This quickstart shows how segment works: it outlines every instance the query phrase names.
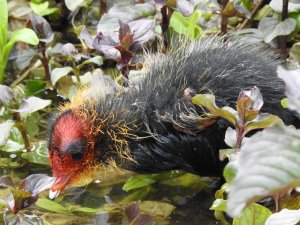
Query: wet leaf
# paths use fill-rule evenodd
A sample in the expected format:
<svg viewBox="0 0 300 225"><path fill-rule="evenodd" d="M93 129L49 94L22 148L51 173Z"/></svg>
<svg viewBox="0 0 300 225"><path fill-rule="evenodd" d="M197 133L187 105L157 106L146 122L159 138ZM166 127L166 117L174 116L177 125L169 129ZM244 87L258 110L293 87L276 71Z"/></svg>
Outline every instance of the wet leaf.
<svg viewBox="0 0 300 225"><path fill-rule="evenodd" d="M232 216L238 216L246 205L259 199L265 196L275 195L285 189L299 186L300 182L300 132L290 127L285 127L275 126L264 130L255 134L241 147L241 151L236 162L237 173L232 182L228 198L228 213ZM227 165L224 171L225 176Z"/></svg>
<svg viewBox="0 0 300 225"><path fill-rule="evenodd" d="M32 96L34 97L30 97L27 99L22 101L20 106L18 110L13 110L16 112L24 113L29 114L35 112L48 106L51 104L51 100L46 100L36 97Z"/></svg>
<svg viewBox="0 0 300 225"><path fill-rule="evenodd" d="M43 222L37 215L33 214L25 214L21 212L17 214L13 214L9 212L6 212L3 217L4 217L4 219L5 225L43 225Z"/></svg>
<svg viewBox="0 0 300 225"><path fill-rule="evenodd" d="M10 153L15 153L22 152L24 149L24 144L20 144L20 143L9 139L5 145L1 147L1 151L4 151Z"/></svg>
<svg viewBox="0 0 300 225"><path fill-rule="evenodd" d="M143 214L140 214L139 203L135 202L133 203L127 207L126 206L125 212L126 216L127 216L130 223L130 224L143 225L149 225L153 224L154 220L154 219L152 216Z"/></svg>
<svg viewBox="0 0 300 225"><path fill-rule="evenodd" d="M61 78L66 76L72 71L72 67L65 67L61 68L54 68L56 69L52 70L51 75L51 79L52 85L55 85Z"/></svg>
<svg viewBox="0 0 300 225"><path fill-rule="evenodd" d="M40 197L36 203L37 206L47 210L53 212L61 214L71 214L71 210L70 212L67 208L56 202L48 199L41 198Z"/></svg>
<svg viewBox="0 0 300 225"><path fill-rule="evenodd" d="M159 216L166 217L170 216L170 215L175 209L176 208L172 205L168 203L155 201L142 201L139 206L140 206L141 213L142 212L147 213L147 214Z"/></svg>
<svg viewBox="0 0 300 225"><path fill-rule="evenodd" d="M297 225L300 220L300 210L296 210L282 209L281 211L273 214L267 219L265 225L283 225L281 224L288 225Z"/></svg>
<svg viewBox="0 0 300 225"><path fill-rule="evenodd" d="M80 213L89 214L93 215L99 213L100 210L99 209L95 209L86 207L75 207L77 208L72 208L71 211L74 212Z"/></svg>
<svg viewBox="0 0 300 225"><path fill-rule="evenodd" d="M216 105L215 100L215 96L211 94L199 94L192 98L193 105L194 104L195 104L199 106L205 107L213 117L221 117L225 119L231 123L232 125L236 125L237 121L236 117L228 110L223 108L220 108Z"/></svg>
<svg viewBox="0 0 300 225"><path fill-rule="evenodd" d="M1 85L0 83L0 103L2 102L6 104L14 97L14 94L12 89L5 85Z"/></svg>
<svg viewBox="0 0 300 225"><path fill-rule="evenodd" d="M2 146L7 143L7 141L9 137L11 129L14 125L15 124L14 121L10 120L8 120L2 123L0 123L1 136L0 137L0 146Z"/></svg>
<svg viewBox="0 0 300 225"><path fill-rule="evenodd" d="M186 173L176 177L169 179L165 179L160 182L162 184L169 186L176 186L184 188L187 188L199 191L207 187L208 183L208 181L196 175L188 173Z"/></svg>
<svg viewBox="0 0 300 225"><path fill-rule="evenodd" d="M153 192L153 189L149 186L150 187L141 188L135 191L128 195L123 199L122 198L121 202L131 202L141 200L147 197L148 195L149 197L149 194Z"/></svg>
<svg viewBox="0 0 300 225"><path fill-rule="evenodd" d="M41 192L52 187L54 183L56 178L47 176L48 175L42 174L33 174L24 179L20 184L19 187L20 188L27 192L32 194L33 195L37 195Z"/></svg>
<svg viewBox="0 0 300 225"><path fill-rule="evenodd" d="M148 186L156 182L156 180L152 177L154 176L148 175L137 175L132 177L124 184L124 185L122 189L126 191L127 191L139 188Z"/></svg>
<svg viewBox="0 0 300 225"><path fill-rule="evenodd" d="M240 217L236 218L234 218L233 223L233 225L250 225L248 224L255 225L265 225L265 223L267 219L272 213L270 210L265 207L258 204L253 203L244 210ZM287 225L284 223L283 223L283 224Z"/></svg>
<svg viewBox="0 0 300 225"><path fill-rule="evenodd" d="M49 160L47 147L47 143L44 141L39 141L41 142L34 143L32 150L29 152L22 153L21 157L32 163L36 164L49 165Z"/></svg>
<svg viewBox="0 0 300 225"><path fill-rule="evenodd" d="M269 5L275 12L280 13L282 12L283 5L283 1L279 0L272 0L269 4ZM295 12L299 11L300 7L300 4L298 3L294 3L296 2L289 1L288 8L288 12Z"/></svg>

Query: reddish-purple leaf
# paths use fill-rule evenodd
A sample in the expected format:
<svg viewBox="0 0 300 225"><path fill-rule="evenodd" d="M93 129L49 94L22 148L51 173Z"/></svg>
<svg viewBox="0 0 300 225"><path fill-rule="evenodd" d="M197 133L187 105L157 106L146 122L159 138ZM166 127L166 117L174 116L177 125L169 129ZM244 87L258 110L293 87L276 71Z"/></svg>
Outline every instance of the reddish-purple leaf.
<svg viewBox="0 0 300 225"><path fill-rule="evenodd" d="M54 37L54 33L53 33L50 25L43 17L33 13L30 14L30 18L32 25L32 26L40 41L43 42L48 43L52 41Z"/></svg>
<svg viewBox="0 0 300 225"><path fill-rule="evenodd" d="M1 176L0 179L0 186L3 187L14 187L14 183L11 177L7 175L3 175L5 176Z"/></svg>
<svg viewBox="0 0 300 225"><path fill-rule="evenodd" d="M126 23L124 23L120 20L118 20L120 26L119 31L119 39L122 44L122 40L127 37L129 36L133 36L131 35L133 34L128 24Z"/></svg>
<svg viewBox="0 0 300 225"><path fill-rule="evenodd" d="M108 58L112 59L116 61L119 61L121 57L121 53L114 47L118 45L110 36L106 36L104 35L100 32L95 38L93 42L93 48L102 53Z"/></svg>

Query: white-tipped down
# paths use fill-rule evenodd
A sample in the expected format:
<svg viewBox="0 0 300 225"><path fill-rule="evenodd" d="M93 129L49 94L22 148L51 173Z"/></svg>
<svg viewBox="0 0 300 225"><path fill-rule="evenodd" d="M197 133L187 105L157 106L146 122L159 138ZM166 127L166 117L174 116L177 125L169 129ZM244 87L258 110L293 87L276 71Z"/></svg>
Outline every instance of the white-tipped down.
<svg viewBox="0 0 300 225"><path fill-rule="evenodd" d="M60 190L55 191L49 190L49 199L53 200L59 195L60 191Z"/></svg>

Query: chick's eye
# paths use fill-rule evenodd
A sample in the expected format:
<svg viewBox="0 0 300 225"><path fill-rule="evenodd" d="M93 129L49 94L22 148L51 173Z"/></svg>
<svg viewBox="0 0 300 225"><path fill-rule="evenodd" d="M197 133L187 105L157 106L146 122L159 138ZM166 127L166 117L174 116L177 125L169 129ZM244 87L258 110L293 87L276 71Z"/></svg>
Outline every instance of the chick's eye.
<svg viewBox="0 0 300 225"><path fill-rule="evenodd" d="M72 153L71 156L73 160L81 160L83 158L84 154L80 152L76 152L78 153Z"/></svg>
<svg viewBox="0 0 300 225"><path fill-rule="evenodd" d="M83 159L85 150L86 150L87 145L87 141L85 140L73 140L63 149L64 154L69 154L72 158L72 160L78 161Z"/></svg>

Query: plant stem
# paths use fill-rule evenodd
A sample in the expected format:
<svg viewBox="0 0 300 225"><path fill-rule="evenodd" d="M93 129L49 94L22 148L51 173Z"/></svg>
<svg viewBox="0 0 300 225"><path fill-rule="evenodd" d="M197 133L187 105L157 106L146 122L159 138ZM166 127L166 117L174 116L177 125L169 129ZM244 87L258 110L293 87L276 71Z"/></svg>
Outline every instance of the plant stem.
<svg viewBox="0 0 300 225"><path fill-rule="evenodd" d="M252 17L257 13L261 6L264 1L265 0L260 0L255 6L251 12L251 16L250 18L246 18L241 25L237 27L237 30L241 30L241 29L245 28L245 27Z"/></svg>
<svg viewBox="0 0 300 225"><path fill-rule="evenodd" d="M223 11L226 7L229 0L222 0L221 3L221 34L224 35L228 32L227 31L228 17L225 15L223 15Z"/></svg>
<svg viewBox="0 0 300 225"><path fill-rule="evenodd" d="M106 0L100 0L100 16L103 16L107 11L107 7Z"/></svg>
<svg viewBox="0 0 300 225"><path fill-rule="evenodd" d="M281 54L285 56L289 55L288 54L287 47L286 41L287 43L287 37L285 36L280 36L279 39L279 43L281 51ZM288 0L281 0L283 1L282 14L282 21L283 21L288 18Z"/></svg>
<svg viewBox="0 0 300 225"><path fill-rule="evenodd" d="M24 121L22 118L20 113L18 112L13 112L13 114L17 123L16 124L16 125L20 132L22 136L22 138L24 142L25 148L26 150L30 150L31 149L31 145L27 134L25 126Z"/></svg>
<svg viewBox="0 0 300 225"><path fill-rule="evenodd" d="M46 44L44 42L40 42L40 48L42 55L41 59L40 59L44 68L46 80L49 81L50 81L51 77L50 74L49 63L49 59L46 54Z"/></svg>
<svg viewBox="0 0 300 225"><path fill-rule="evenodd" d="M75 62L73 58L72 59L72 63L74 74L76 77L78 83L80 84L81 83L80 76L80 69L77 67Z"/></svg>

